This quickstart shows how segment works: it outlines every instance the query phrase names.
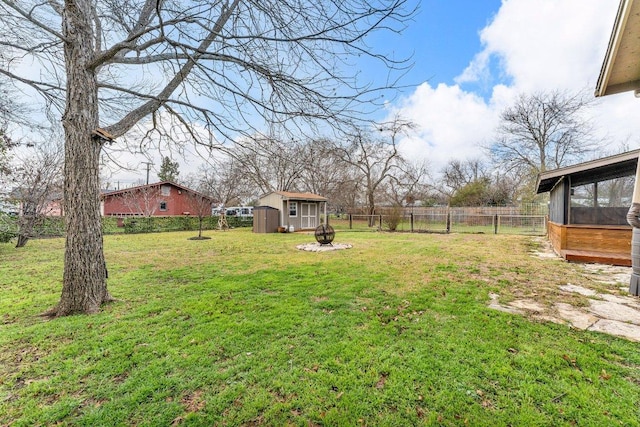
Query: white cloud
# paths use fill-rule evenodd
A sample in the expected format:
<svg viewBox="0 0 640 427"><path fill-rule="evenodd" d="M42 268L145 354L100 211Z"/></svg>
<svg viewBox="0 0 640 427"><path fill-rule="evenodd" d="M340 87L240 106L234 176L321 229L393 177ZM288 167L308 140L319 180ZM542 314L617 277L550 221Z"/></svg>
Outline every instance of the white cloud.
<svg viewBox="0 0 640 427"><path fill-rule="evenodd" d="M486 104L482 98L474 94L461 90L459 86L448 86L442 83L433 89L428 83L422 83L411 96L404 101L400 109L403 117L417 123L419 127L414 137L405 139L401 144L401 149L409 159L426 159L438 172L447 161L454 158L463 159L477 158L483 155L482 146L490 136L496 124L494 106Z"/></svg>
<svg viewBox="0 0 640 427"><path fill-rule="evenodd" d="M434 88L425 83L398 105L399 112L418 123L422 129L416 137L403 142L403 150L410 159L419 156L431 159L433 172L441 170L447 160L452 158L463 159L476 156L480 153L479 144L490 140L501 112L519 93L559 90L574 92L581 90L594 91L618 5L618 0L504 0L494 18L480 33L483 48L471 59L468 67L460 73L454 86L439 84ZM640 102L629 93L600 99L592 114L598 131L606 140L605 150L614 151L625 141L631 150L639 145L640 123L637 119ZM464 90L488 82L495 82L488 101Z"/></svg>
<svg viewBox="0 0 640 427"><path fill-rule="evenodd" d="M490 76L490 72L489 63L491 54L488 50L484 50L476 55L464 71L453 80L458 84L488 80Z"/></svg>
<svg viewBox="0 0 640 427"><path fill-rule="evenodd" d="M499 59L506 75L513 79L513 84L519 91L544 90L555 88L578 90L595 84L602 61L617 8L618 0L506 0L490 24L481 31L481 40L484 48L472 62L471 67L489 63L486 58L493 55ZM468 68L463 75L470 73Z"/></svg>

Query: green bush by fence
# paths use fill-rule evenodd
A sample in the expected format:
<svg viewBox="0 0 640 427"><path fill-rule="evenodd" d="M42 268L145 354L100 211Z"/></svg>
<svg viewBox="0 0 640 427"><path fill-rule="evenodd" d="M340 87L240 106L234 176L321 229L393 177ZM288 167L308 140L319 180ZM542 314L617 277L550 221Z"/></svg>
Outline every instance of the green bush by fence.
<svg viewBox="0 0 640 427"><path fill-rule="evenodd" d="M131 233L166 232L169 231L195 231L199 229L199 220L197 217L175 216L173 217L129 217L124 219L124 233ZM227 217L228 226L233 228L244 227L251 227L253 224L253 218ZM203 230L217 229L219 218L216 216L203 218Z"/></svg>
<svg viewBox="0 0 640 427"><path fill-rule="evenodd" d="M1 213L0 212L0 243L7 243L12 239L17 236L18 227L17 226L17 217Z"/></svg>
<svg viewBox="0 0 640 427"><path fill-rule="evenodd" d="M103 234L162 232L171 231L197 231L199 227L199 221L197 217L175 216L173 217L128 217L124 218L110 217L102 217ZM64 217L44 217L34 226L33 237L60 237L64 235ZM7 243L18 235L19 225L18 226L19 216L0 215L0 243ZM227 217L227 223L231 228L248 227L253 227L253 218ZM215 217L204 217L203 222L203 230L217 229L219 218Z"/></svg>

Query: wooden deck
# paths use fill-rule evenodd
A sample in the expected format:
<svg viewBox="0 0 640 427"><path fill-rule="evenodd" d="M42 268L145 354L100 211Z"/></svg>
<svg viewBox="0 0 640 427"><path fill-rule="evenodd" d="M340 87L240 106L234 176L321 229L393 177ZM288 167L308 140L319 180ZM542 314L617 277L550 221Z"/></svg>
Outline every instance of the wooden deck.
<svg viewBox="0 0 640 427"><path fill-rule="evenodd" d="M590 251L568 250L560 251L560 255L566 260L572 262L595 263L631 267L631 254L613 253Z"/></svg>
<svg viewBox="0 0 640 427"><path fill-rule="evenodd" d="M607 264L625 266L631 266L631 238L632 230L630 226L577 225L562 225L548 221L548 236L555 251L568 261Z"/></svg>

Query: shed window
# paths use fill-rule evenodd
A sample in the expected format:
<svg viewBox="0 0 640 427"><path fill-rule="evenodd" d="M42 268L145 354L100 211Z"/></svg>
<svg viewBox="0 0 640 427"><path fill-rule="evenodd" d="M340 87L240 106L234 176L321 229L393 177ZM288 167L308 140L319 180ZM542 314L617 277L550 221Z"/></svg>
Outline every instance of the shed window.
<svg viewBox="0 0 640 427"><path fill-rule="evenodd" d="M297 217L297 211L298 203L294 201L290 201L289 204L289 216L292 217Z"/></svg>
<svg viewBox="0 0 640 427"><path fill-rule="evenodd" d="M167 202L163 201L164 202L160 202L160 211L166 211L167 209Z"/></svg>
<svg viewBox="0 0 640 427"><path fill-rule="evenodd" d="M169 185L162 185L161 188L161 194L164 196L169 196L171 191L171 186Z"/></svg>

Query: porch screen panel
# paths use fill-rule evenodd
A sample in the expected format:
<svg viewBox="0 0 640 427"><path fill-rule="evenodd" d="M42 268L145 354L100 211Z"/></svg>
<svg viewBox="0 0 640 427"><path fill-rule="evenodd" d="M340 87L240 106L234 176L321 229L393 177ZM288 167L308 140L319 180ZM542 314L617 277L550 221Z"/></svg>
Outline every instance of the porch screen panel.
<svg viewBox="0 0 640 427"><path fill-rule="evenodd" d="M573 187L571 193L571 212L570 216L572 224L599 225L627 225L626 217L631 201L633 191L634 177L625 177Z"/></svg>

